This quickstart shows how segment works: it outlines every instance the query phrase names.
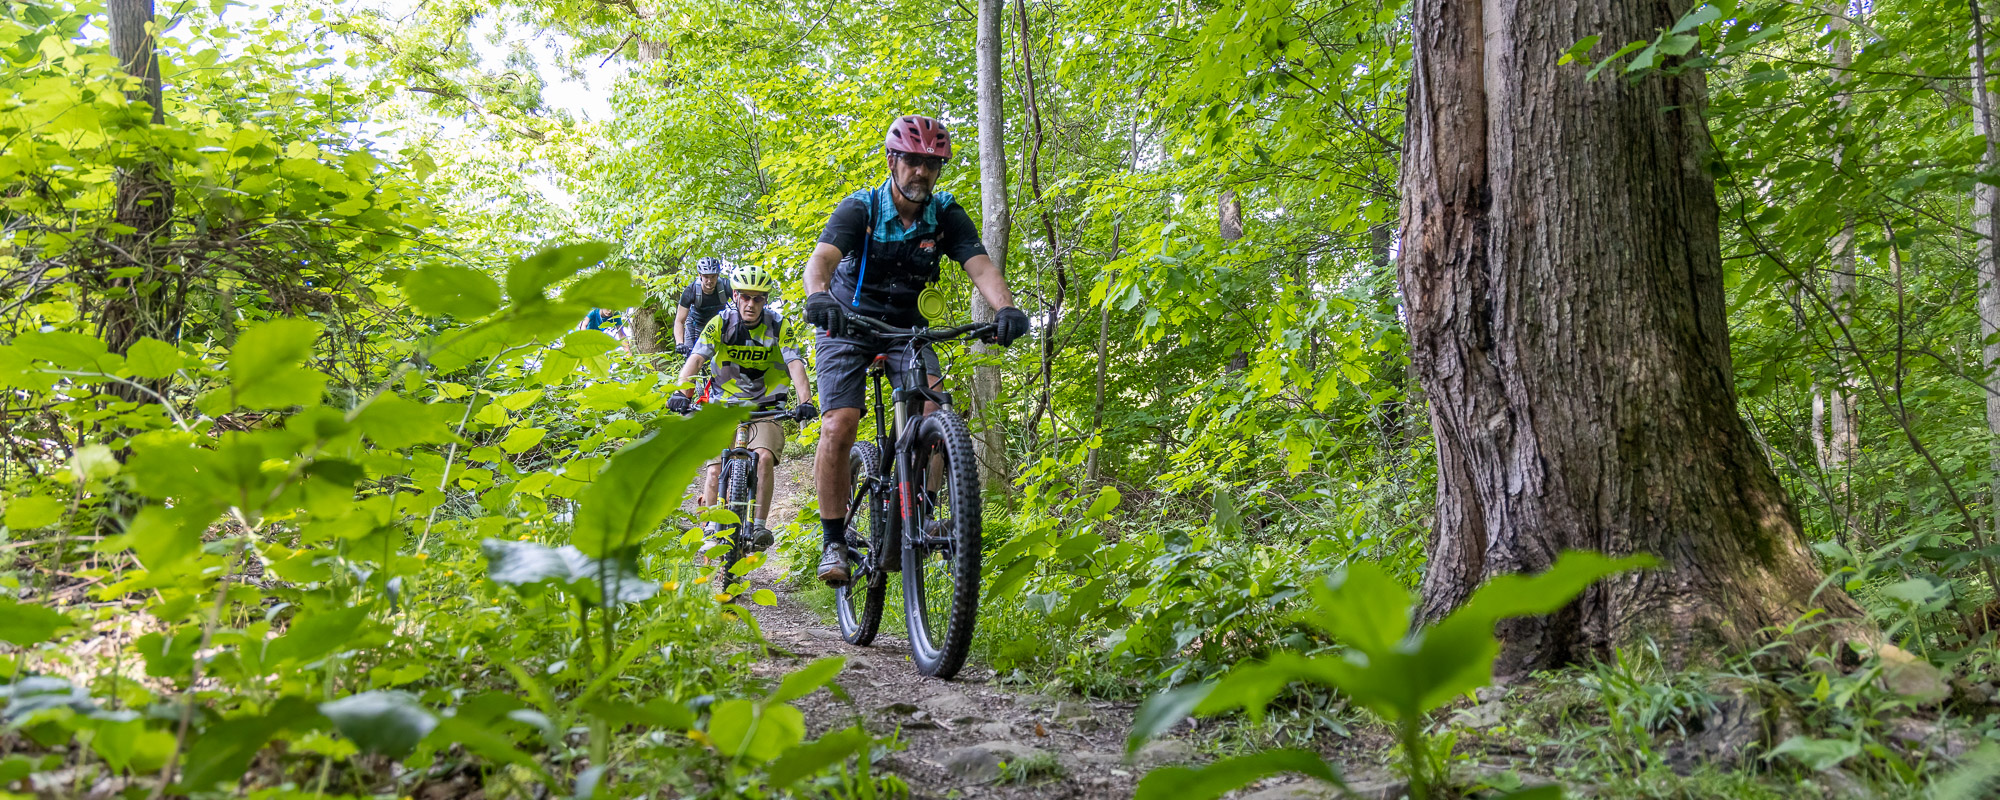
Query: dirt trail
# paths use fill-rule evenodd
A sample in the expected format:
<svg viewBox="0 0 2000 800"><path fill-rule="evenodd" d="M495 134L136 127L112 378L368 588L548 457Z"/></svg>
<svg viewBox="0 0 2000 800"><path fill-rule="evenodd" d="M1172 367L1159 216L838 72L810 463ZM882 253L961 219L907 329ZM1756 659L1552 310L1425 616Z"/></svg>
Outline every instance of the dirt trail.
<svg viewBox="0 0 2000 800"><path fill-rule="evenodd" d="M772 658L755 668L774 676L830 654L847 656L847 668L837 681L853 700L852 705L820 691L802 700L811 737L854 724L857 717L879 736L900 729L903 748L884 764L908 783L915 798L971 797L1014 798L1128 798L1149 765L1195 758L1191 746L1176 739L1153 743L1134 764L1124 762L1121 751L1135 705L1049 697L1012 691L993 682L993 671L975 660L949 683L917 674L900 629L891 630L893 611L885 614L884 630L871 647L852 646L780 580L787 566L774 560L751 574L758 584L776 589L778 604L751 609L773 647ZM792 521L810 492L810 458L780 465L771 519ZM780 531L781 535L819 536L817 531ZM900 592L892 585L890 603L900 602Z"/></svg>

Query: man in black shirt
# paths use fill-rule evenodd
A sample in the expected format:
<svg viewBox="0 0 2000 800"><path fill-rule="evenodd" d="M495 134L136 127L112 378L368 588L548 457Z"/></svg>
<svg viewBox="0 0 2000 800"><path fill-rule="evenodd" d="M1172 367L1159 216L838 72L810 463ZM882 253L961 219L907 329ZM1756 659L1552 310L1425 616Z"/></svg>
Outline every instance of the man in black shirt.
<svg viewBox="0 0 2000 800"><path fill-rule="evenodd" d="M848 338L844 326L848 314L871 316L901 328L929 324L918 308L918 295L940 276L940 260L946 256L961 264L977 290L996 309L997 339L1005 347L1027 332L1030 321L1017 307L1002 273L987 254L973 221L950 194L932 189L951 152L949 133L941 123L927 117L904 116L891 123L883 144L891 177L881 185L857 192L842 201L831 216L805 268L806 320L824 330L815 344L823 422L815 465L824 541L818 576L829 583L848 580L844 528L849 494L849 450L855 440L862 409L865 370L884 346L866 337ZM942 379L935 354L926 346L919 354L922 370L893 358L889 362L892 383L904 387L925 379L933 387Z"/></svg>
<svg viewBox="0 0 2000 800"><path fill-rule="evenodd" d="M705 257L697 262L698 280L685 287L679 298L673 332L677 343L676 352L681 355L689 355L706 321L728 304L731 291L730 283L721 277L723 264L719 258Z"/></svg>

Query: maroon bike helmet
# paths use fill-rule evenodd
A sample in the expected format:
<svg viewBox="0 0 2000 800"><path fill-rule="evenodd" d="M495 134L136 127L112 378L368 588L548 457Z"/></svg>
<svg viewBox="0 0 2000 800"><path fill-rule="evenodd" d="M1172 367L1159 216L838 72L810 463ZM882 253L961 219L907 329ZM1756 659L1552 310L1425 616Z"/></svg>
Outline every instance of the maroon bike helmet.
<svg viewBox="0 0 2000 800"><path fill-rule="evenodd" d="M885 135L884 149L888 151L951 158L950 134L943 124L929 117L906 115L892 122Z"/></svg>

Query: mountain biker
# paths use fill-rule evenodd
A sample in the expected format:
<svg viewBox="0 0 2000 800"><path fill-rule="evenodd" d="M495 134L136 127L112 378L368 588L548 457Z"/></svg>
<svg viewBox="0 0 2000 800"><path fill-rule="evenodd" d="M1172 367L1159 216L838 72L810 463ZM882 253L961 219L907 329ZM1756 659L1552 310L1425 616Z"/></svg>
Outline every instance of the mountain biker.
<svg viewBox="0 0 2000 800"><path fill-rule="evenodd" d="M773 390L771 370L786 371L794 395L800 399L791 416L802 424L818 417L820 411L807 399L811 390L801 354L791 343L792 332L775 310L766 306L778 283L760 266L738 267L731 279L734 301L704 323L679 374L679 383L686 384L712 359L711 377L704 389L710 397L754 404L784 401L785 391ZM772 496L773 474L784 445L783 429L776 420L753 421L748 446L758 454L758 495L755 516L743 527L754 549L768 548L774 537L766 525ZM717 496L721 454L706 463L701 505L713 505ZM696 389L684 389L668 397L668 409L682 414L692 409Z"/></svg>
<svg viewBox="0 0 2000 800"><path fill-rule="evenodd" d="M579 326L578 330L600 330L617 339L629 350L630 344L628 333L622 312L615 309L603 308L593 308L586 317L585 321Z"/></svg>
<svg viewBox="0 0 2000 800"><path fill-rule="evenodd" d="M831 215L805 269L805 319L823 330L815 344L821 402L826 412L814 464L823 530L823 548L817 576L830 584L848 580L845 529L849 492L849 453L861 418L866 368L888 346L864 334L849 337L846 322L850 314L864 315L902 328L929 324L918 310L918 295L940 277L939 262L944 255L961 264L971 281L996 312L996 341L1006 347L1028 331L1029 319L1014 304L1004 276L986 252L974 222L950 194L932 190L952 152L949 132L939 121L923 116L902 116L890 124L883 141L889 176L883 184L845 197ZM935 353L926 345L918 351L929 386L936 387L942 378ZM893 385L904 386L917 377L894 357L888 361Z"/></svg>
<svg viewBox="0 0 2000 800"><path fill-rule="evenodd" d="M703 257L697 263L698 279L685 287L679 298L673 332L677 344L676 353L683 355L689 354L708 320L728 304L731 293L730 281L721 277L724 263L717 257Z"/></svg>

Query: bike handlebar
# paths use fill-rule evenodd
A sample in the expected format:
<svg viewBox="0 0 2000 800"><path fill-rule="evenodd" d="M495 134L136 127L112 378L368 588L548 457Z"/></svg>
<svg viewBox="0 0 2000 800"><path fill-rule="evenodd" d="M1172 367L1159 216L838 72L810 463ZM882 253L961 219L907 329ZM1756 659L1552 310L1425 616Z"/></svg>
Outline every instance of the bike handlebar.
<svg viewBox="0 0 2000 800"><path fill-rule="evenodd" d="M972 337L990 339L997 330L997 324L989 322L947 327L900 328L874 318L848 313L846 318L848 322L886 338L904 338L921 340L933 343L964 337Z"/></svg>

